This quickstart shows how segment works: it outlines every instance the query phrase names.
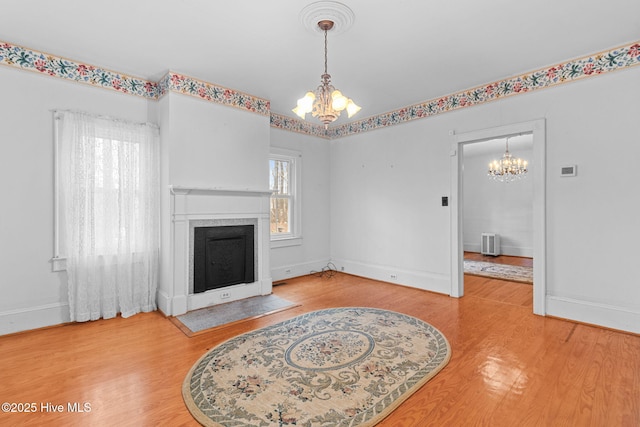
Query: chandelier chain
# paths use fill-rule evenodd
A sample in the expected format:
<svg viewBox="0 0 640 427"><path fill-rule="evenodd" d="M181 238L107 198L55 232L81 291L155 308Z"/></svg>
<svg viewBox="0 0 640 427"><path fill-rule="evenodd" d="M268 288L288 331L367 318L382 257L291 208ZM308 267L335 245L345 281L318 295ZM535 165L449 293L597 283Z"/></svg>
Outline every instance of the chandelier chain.
<svg viewBox="0 0 640 427"><path fill-rule="evenodd" d="M328 54L328 41L327 34L328 32L326 28L324 31L324 74L328 74L327 60Z"/></svg>

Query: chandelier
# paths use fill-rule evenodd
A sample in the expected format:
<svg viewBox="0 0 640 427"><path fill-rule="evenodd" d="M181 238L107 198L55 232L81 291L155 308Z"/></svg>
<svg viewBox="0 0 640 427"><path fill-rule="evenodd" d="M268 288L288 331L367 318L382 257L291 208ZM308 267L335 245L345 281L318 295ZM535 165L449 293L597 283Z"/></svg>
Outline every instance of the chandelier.
<svg viewBox="0 0 640 427"><path fill-rule="evenodd" d="M318 22L320 29L324 31L324 74L321 75L321 83L314 92L308 91L304 97L297 101L297 105L292 111L304 120L307 113L312 113L312 117L317 117L326 127L340 116L341 111L346 110L349 118L356 114L361 108L350 99L345 96L331 84L331 77L327 71L327 32L332 29L334 25L333 21L326 19Z"/></svg>
<svg viewBox="0 0 640 427"><path fill-rule="evenodd" d="M509 151L509 138L506 138L506 150L502 158L498 160L493 160L489 165L488 176L494 180L508 183L525 177L528 171L527 166L528 162L519 158L513 158Z"/></svg>

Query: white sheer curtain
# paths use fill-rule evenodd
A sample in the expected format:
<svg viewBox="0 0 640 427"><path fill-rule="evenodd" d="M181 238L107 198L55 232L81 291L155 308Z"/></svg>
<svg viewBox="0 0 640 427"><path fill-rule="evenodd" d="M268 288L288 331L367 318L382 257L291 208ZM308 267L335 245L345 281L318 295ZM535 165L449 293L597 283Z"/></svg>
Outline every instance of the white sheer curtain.
<svg viewBox="0 0 640 427"><path fill-rule="evenodd" d="M120 312L124 318L136 313L155 310L159 255L159 133L155 125L133 123L76 112L58 111L55 116L58 121L60 182L61 242L66 253L70 312L72 321L83 321L114 317Z"/></svg>

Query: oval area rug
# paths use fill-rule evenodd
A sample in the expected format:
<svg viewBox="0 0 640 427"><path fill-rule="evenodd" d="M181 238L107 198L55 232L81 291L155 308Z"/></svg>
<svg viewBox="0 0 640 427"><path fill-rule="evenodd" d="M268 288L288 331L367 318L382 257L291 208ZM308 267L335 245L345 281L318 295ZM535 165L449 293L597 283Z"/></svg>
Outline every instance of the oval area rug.
<svg viewBox="0 0 640 427"><path fill-rule="evenodd" d="M310 312L288 320L232 338L209 351L192 367L183 383L182 392L187 407L197 421L206 426L361 426L372 426L378 423L445 366L450 358L450 346L446 339L436 328L421 320L401 313L373 308L345 307Z"/></svg>

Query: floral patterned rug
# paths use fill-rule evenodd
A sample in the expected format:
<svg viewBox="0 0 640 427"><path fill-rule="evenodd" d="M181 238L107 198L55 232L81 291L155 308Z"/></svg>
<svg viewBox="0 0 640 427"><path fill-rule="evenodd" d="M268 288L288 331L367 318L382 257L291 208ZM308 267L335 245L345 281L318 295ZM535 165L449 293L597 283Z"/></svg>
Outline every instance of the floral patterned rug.
<svg viewBox="0 0 640 427"><path fill-rule="evenodd" d="M371 308L345 307L311 312L274 325L235 337L217 346L204 355L192 368L184 381L182 392L186 405L196 420L207 426L322 426L326 427L349 426L373 426L383 419L448 363L451 352L446 338L434 327L416 318L395 312Z"/></svg>
<svg viewBox="0 0 640 427"><path fill-rule="evenodd" d="M468 260L464 260L464 273L474 275L492 278L519 282L533 284L533 271L532 267L501 264Z"/></svg>

